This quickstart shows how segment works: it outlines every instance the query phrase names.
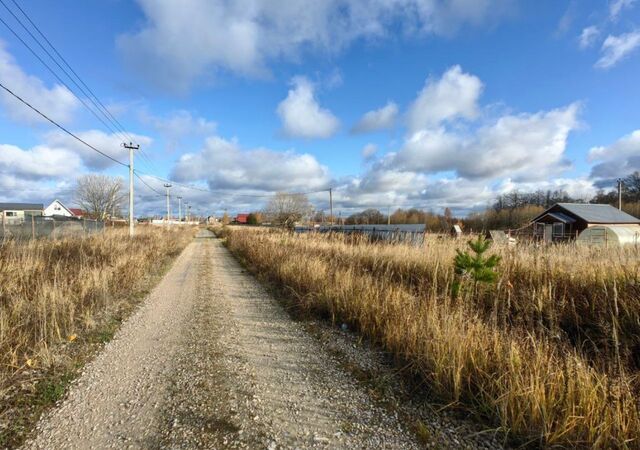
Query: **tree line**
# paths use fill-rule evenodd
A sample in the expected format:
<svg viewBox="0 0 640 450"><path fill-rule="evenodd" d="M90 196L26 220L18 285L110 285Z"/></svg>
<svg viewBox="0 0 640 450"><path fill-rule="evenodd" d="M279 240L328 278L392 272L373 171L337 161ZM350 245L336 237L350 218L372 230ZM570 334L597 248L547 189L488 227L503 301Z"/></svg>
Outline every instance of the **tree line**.
<svg viewBox="0 0 640 450"><path fill-rule="evenodd" d="M426 229L432 231L449 231L453 223L461 224L465 230L514 229L527 225L535 216L557 203L595 203L608 204L618 207L618 193L616 189L607 190L599 189L593 198L588 200L573 198L565 190L539 190L532 192L513 191L497 196L494 202L483 211L470 214L466 217L457 218L453 217L449 208L445 208L443 215L414 208L404 210L399 209L392 213L390 218L376 209L367 209L361 212L355 213L346 218L345 224L425 224ZM622 210L636 217L640 217L640 173L637 171L622 179Z"/></svg>
<svg viewBox="0 0 640 450"><path fill-rule="evenodd" d="M329 217L319 212L313 214L313 207L306 195L280 192L271 197L263 211L253 211L248 218L248 224L257 225L266 222L279 226L292 227L299 222L325 223L329 222L355 225L366 224L424 224L429 231L450 231L452 224L459 224L468 230L480 230L518 228L527 224L534 217L557 202L587 202L583 199L572 198L565 190L538 190L533 192L514 191L499 195L487 209L461 218L454 217L450 208L445 208L442 214L415 208L397 209L389 216L372 207L350 215L344 219ZM102 220L121 215L121 206L125 199L123 179L104 175L90 174L78 178L75 190L75 202L91 217ZM622 194L623 210L636 217L640 217L640 173L636 171L622 179ZM618 194L616 189L605 190L601 189L588 202L608 204L617 206ZM226 213L223 222L227 223L231 220Z"/></svg>

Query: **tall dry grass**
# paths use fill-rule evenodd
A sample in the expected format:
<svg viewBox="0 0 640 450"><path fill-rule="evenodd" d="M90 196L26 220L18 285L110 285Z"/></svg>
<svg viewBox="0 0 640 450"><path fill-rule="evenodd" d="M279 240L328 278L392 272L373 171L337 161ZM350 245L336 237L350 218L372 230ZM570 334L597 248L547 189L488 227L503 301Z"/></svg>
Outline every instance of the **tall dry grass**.
<svg viewBox="0 0 640 450"><path fill-rule="evenodd" d="M129 239L126 230L108 230L103 234L85 238L69 238L58 240L6 241L0 244L0 377L24 367L26 360L31 365L38 363L45 364L52 358L51 349L58 343L91 328L121 302L129 301L128 294L133 295L148 275L159 270L166 262L181 252L194 234L189 231L171 231L140 226L134 239Z"/></svg>
<svg viewBox="0 0 640 450"><path fill-rule="evenodd" d="M640 426L636 384L637 364L632 355L638 339L638 254L636 250L595 250L570 246L549 248L523 247L495 249L503 256L500 281L494 286L463 290L464 296L453 301L449 293L454 275L452 265L455 248L465 244L449 240L429 240L423 248L374 244L343 236L299 235L235 230L227 234L228 247L258 273L291 291L297 298L299 307L350 323L400 357L413 363L415 370L442 399L468 407L519 441L537 445L608 448L639 448Z"/></svg>

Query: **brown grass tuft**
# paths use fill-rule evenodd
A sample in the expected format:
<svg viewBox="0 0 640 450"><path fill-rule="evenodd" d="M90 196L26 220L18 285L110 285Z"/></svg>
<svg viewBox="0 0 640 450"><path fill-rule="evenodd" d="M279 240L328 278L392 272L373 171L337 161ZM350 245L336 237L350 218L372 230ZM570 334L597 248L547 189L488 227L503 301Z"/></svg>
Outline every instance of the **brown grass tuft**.
<svg viewBox="0 0 640 450"><path fill-rule="evenodd" d="M169 230L140 226L134 239L129 239L126 230L117 229L86 238L68 238L60 240L6 241L0 243L0 446L16 446L43 408L61 396L66 385L85 358L79 353L89 353L91 346L109 340L124 316L140 299L149 287L151 277L157 274L182 251L193 235L193 230Z"/></svg>
<svg viewBox="0 0 640 450"><path fill-rule="evenodd" d="M449 293L454 274L452 264L455 248L464 246L464 242L442 239L428 240L424 247L376 244L343 236L305 235L270 232L245 232L238 229L227 233L228 247L260 275L292 291L300 308L350 323L400 357L413 363L432 391L446 401L462 405L508 433L516 441L535 445L608 448L638 448L640 440L640 416L638 412L635 349L638 344L640 310L638 290L639 262L637 249L598 250L565 246L548 248L524 247L494 249L503 257L500 280L494 285L481 287L476 291L465 290L463 296L453 301Z"/></svg>

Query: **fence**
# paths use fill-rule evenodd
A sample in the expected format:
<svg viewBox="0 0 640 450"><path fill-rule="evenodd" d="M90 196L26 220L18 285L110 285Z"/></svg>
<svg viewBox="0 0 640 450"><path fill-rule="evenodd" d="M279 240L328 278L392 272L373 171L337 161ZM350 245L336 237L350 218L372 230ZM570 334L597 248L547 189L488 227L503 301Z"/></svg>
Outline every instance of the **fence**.
<svg viewBox="0 0 640 450"><path fill-rule="evenodd" d="M56 239L73 236L86 236L103 232L105 228L105 223L100 221L87 219L76 219L60 217L27 216L22 220L3 220L0 230L0 239L12 238L15 239L28 239L45 238Z"/></svg>
<svg viewBox="0 0 640 450"><path fill-rule="evenodd" d="M366 236L373 241L382 241L398 243L408 243L414 245L420 245L424 243L425 231L425 225L401 224L403 225L346 225L324 226L314 228L312 227L296 227L296 232L340 233L360 235Z"/></svg>

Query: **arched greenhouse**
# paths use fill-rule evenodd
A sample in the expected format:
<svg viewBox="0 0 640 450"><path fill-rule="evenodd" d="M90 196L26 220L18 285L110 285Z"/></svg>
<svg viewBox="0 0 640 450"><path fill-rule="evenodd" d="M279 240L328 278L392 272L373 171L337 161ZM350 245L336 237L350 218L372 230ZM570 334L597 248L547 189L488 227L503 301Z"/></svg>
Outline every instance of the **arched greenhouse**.
<svg viewBox="0 0 640 450"><path fill-rule="evenodd" d="M599 225L587 228L580 233L577 239L577 243L587 245L609 246L640 245L640 225Z"/></svg>

